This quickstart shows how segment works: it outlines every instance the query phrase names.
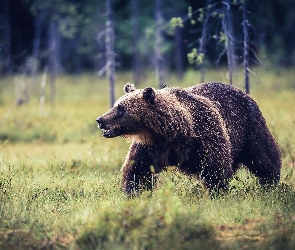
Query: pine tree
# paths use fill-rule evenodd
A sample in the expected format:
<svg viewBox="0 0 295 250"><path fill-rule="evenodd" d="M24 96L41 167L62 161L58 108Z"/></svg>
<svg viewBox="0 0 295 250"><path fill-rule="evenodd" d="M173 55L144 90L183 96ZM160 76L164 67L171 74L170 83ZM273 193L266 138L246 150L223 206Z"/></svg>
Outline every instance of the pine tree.
<svg viewBox="0 0 295 250"><path fill-rule="evenodd" d="M106 58L107 62L106 63L107 75L109 79L110 101L110 106L112 107L115 102L115 92L114 88L115 84L115 56L114 45L115 39L114 34L113 19L112 0L106 0L106 13L107 17L106 22L105 39L106 47Z"/></svg>

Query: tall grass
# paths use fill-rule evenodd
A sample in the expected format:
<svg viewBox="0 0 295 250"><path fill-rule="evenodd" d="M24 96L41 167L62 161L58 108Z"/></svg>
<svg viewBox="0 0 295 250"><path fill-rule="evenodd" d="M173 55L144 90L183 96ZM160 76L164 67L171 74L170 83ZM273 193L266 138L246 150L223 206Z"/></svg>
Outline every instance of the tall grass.
<svg viewBox="0 0 295 250"><path fill-rule="evenodd" d="M157 185L153 193L146 192L129 201L120 189L121 165L129 146L123 139L103 139L100 132L96 127L95 118L109 109L107 80L99 80L93 75L59 77L57 84L57 103L54 109L46 102L44 117L39 115L38 85L31 85L31 98L28 104L17 108L14 104L13 79L7 78L1 79L0 130L0 249L39 249L43 248L96 249L236 249L246 248L267 249L294 249L295 186L294 166L295 148L295 115L294 72L286 71L280 73L258 70L252 78L251 94L259 105L271 130L279 142L283 155L283 165L281 182L278 187L272 190L261 190L256 179L244 169L240 170L231 182L230 190L227 195L215 197L210 196L207 190L194 178L182 175L172 168L161 174ZM167 86L189 86L198 82L199 77L196 72L188 72L180 83L173 74L167 80ZM123 84L131 79L131 73L119 73L116 94L118 98L122 94ZM217 80L226 81L226 74L222 71L217 72L209 71L206 76L206 81ZM142 87L149 85L156 86L154 78L143 80ZM236 74L234 82L242 88L242 79ZM49 87L46 93L49 101Z"/></svg>

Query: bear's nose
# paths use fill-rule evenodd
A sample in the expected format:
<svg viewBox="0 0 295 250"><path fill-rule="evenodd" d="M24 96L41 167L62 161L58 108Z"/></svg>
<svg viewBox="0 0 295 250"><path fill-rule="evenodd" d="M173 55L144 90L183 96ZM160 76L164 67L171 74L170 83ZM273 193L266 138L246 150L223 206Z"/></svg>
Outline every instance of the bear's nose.
<svg viewBox="0 0 295 250"><path fill-rule="evenodd" d="M103 119L100 117L99 116L96 120L97 124L98 122L98 127L101 129L103 129L103 124L104 126Z"/></svg>

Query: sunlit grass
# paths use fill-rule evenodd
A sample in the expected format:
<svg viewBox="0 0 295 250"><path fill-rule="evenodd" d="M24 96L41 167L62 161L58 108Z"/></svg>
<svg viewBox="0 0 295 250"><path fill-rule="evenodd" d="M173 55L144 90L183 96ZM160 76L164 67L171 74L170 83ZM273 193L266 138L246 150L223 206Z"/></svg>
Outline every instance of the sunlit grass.
<svg viewBox="0 0 295 250"><path fill-rule="evenodd" d="M14 84L12 78L2 79L0 85L0 208L0 248L23 248L62 247L78 249L168 249L228 249L255 248L268 249L269 247L290 249L294 246L295 192L294 184L295 146L295 102L294 83L295 73L291 71L274 72L258 69L251 78L251 94L258 103L269 126L279 143L283 154L283 167L280 185L274 190L262 190L257 183L257 180L244 169L238 172L232 181L229 193L213 198L195 178L184 176L171 168L159 175L159 180L153 193L146 192L129 201L120 189L121 174L120 169L129 145L122 139L103 139L96 125L95 118L109 109L107 79L99 79L96 75L66 76L58 78L55 109L50 106L50 87L46 87L46 103L44 109L44 114L40 115L39 98L39 77L31 88L30 103L19 107L15 107ZM166 75L167 86L190 86L199 82L199 72L189 71L180 82L175 75ZM116 98L123 94L123 84L131 80L133 75L129 72L117 74ZM205 81L227 81L226 70L206 72ZM156 86L156 76L152 75L141 82L141 87ZM237 73L234 77L234 85L243 88L243 77Z"/></svg>

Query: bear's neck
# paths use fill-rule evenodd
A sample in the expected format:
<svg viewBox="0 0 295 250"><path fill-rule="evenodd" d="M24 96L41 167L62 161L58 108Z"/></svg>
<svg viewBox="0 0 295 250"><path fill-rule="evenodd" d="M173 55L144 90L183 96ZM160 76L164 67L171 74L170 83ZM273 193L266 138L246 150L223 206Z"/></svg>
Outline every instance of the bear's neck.
<svg viewBox="0 0 295 250"><path fill-rule="evenodd" d="M145 132L140 132L142 133L138 133L136 134L130 135L128 139L129 139L134 143L138 143L148 145L150 145L154 143L154 138L151 133Z"/></svg>

